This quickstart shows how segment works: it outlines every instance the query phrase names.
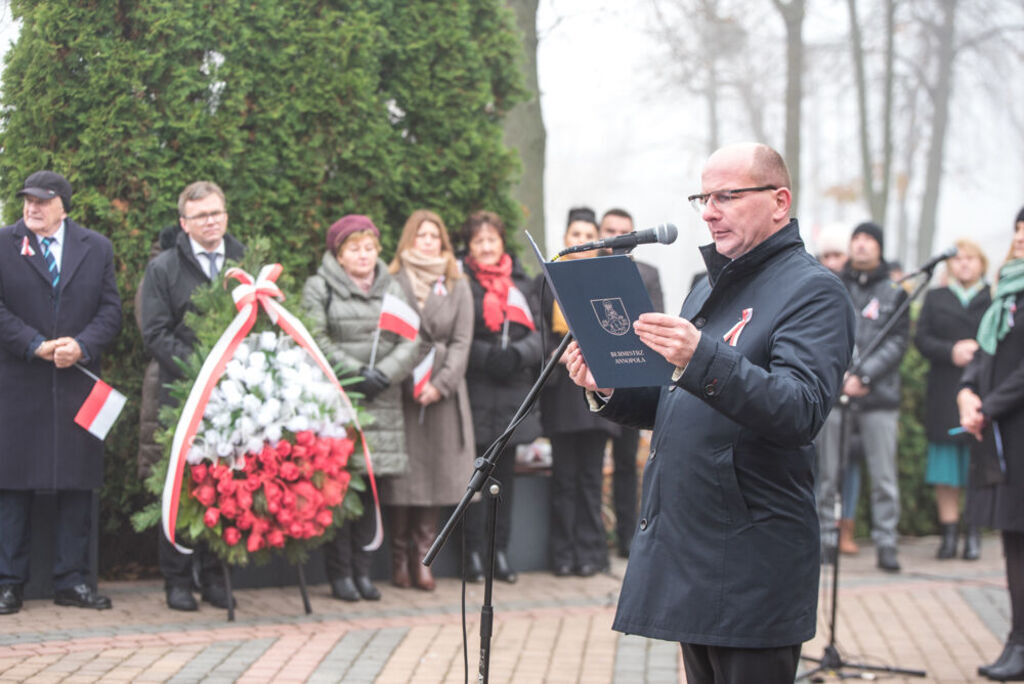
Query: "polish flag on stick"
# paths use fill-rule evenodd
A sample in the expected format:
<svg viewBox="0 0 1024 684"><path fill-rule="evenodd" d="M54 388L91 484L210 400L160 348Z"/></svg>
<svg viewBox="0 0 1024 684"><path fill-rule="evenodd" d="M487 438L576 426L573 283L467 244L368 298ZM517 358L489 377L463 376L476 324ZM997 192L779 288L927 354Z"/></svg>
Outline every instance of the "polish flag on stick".
<svg viewBox="0 0 1024 684"><path fill-rule="evenodd" d="M535 324L526 298L518 288L511 286L508 291L506 314L507 318L512 322L518 323L532 330L535 330Z"/></svg>
<svg viewBox="0 0 1024 684"><path fill-rule="evenodd" d="M393 332L410 340L414 340L417 336L420 323L420 318L416 311L399 297L386 293L383 298L383 303L378 325L380 329Z"/></svg>
<svg viewBox="0 0 1024 684"><path fill-rule="evenodd" d="M535 330L535 326L531 312L526 298L520 290L514 286L510 286L508 292L506 303L505 319L503 325L501 343L502 349L507 348L509 337L509 322L515 322L520 324L531 330Z"/></svg>
<svg viewBox="0 0 1024 684"><path fill-rule="evenodd" d="M378 322L378 326L373 339L369 367L374 368L375 360L381 330L387 330L407 339L416 340L421 319L415 310L400 298L387 292L383 298L382 307Z"/></svg>
<svg viewBox="0 0 1024 684"><path fill-rule="evenodd" d="M436 354L436 348L432 347L429 352L419 364L413 369L413 394L414 398L418 398L427 384L431 377L432 369Z"/></svg>
<svg viewBox="0 0 1024 684"><path fill-rule="evenodd" d="M95 380L95 384L74 418L74 422L82 427L99 439L103 441L126 404L126 397L83 367L76 364L78 368Z"/></svg>

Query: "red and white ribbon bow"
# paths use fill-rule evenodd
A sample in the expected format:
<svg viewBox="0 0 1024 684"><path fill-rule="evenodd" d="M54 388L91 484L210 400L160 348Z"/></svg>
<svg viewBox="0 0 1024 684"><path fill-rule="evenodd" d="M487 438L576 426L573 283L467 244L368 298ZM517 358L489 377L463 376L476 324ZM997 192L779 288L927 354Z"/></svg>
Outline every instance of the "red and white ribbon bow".
<svg viewBox="0 0 1024 684"><path fill-rule="evenodd" d="M740 321L735 324L732 328L723 335L723 340L731 346L735 347L737 344L742 331L752 317L753 308L745 308L742 312Z"/></svg>
<svg viewBox="0 0 1024 684"><path fill-rule="evenodd" d="M285 297L275 282L284 268L279 264L270 264L262 267L255 280L250 274L236 267L226 270L225 276L239 281L232 294L238 313L222 334L205 360L186 401L175 430L162 499L162 528L169 541L181 552L192 553L175 542L175 529L182 487L182 478L187 455L191 447L211 394L240 343L245 339L255 322L261 306L275 323L315 360L317 364L338 390L360 434L375 508L376 530L374 538L365 548L372 551L380 546L383 536L379 499L368 447L353 406L341 386L332 368L306 327L278 302Z"/></svg>

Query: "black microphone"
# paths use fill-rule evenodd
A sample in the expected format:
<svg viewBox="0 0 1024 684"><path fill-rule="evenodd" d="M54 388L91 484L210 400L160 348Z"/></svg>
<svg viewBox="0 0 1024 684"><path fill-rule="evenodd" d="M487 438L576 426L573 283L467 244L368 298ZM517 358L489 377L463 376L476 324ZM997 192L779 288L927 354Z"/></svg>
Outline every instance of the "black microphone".
<svg viewBox="0 0 1024 684"><path fill-rule="evenodd" d="M900 283L911 278L921 274L926 273L930 276L937 264L953 257L957 254L958 250L957 246L951 246L942 252L934 256L922 265L915 271L905 275L896 282Z"/></svg>
<svg viewBox="0 0 1024 684"><path fill-rule="evenodd" d="M600 249L630 249L641 244L653 243L670 244L677 238L678 232L676 226L670 223L665 223L649 229L635 231L621 235L589 242L564 249L558 253L559 257L569 254Z"/></svg>

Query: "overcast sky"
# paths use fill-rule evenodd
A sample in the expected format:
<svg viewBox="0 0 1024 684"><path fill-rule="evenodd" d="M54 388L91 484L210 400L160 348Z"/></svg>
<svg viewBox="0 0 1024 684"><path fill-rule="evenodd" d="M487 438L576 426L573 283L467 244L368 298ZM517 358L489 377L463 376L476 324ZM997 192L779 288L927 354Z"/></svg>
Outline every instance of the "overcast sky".
<svg viewBox="0 0 1024 684"><path fill-rule="evenodd" d="M638 257L660 266L668 310L678 310L693 273L703 269L695 247L708 241L707 229L685 201L685 196L698 191L700 168L706 154L701 103L670 84L664 49L653 36L654 19L650 0L540 0L538 62L542 109L547 133L546 208L548 246L560 245L566 212L572 205L589 205L599 212L617 205L634 214L638 229L669 221L679 227L679 239L672 246L648 245L637 249ZM953 100L936 251L940 251L960 235L971 235L980 240L994 261L1000 260L1009 242L1013 217L1024 202L1024 139L1011 127L1006 109L994 108L976 92L962 86ZM822 224L839 221L851 227L866 217L859 205L839 207L818 197L838 169L859 168L853 131L842 124L852 104L839 98L807 96L804 111L804 191L797 215L808 242ZM845 21L841 3L815 3L804 27L807 42L844 39ZM0 20L0 49L4 50L17 34L5 2ZM1008 83L1024 83L1020 73L1004 75ZM779 63L784 59L784 46L779 43Z"/></svg>
<svg viewBox="0 0 1024 684"><path fill-rule="evenodd" d="M694 272L703 269L695 247L708 241L707 229L685 202L685 196L699 191L700 168L706 154L702 103L667 84L665 53L651 31L654 21L650 0L540 0L538 64L542 107L547 133L546 210L548 245L560 245L568 208L578 204L591 205L598 211L622 205L634 214L638 229L669 221L677 225L681 235L673 246L648 245L637 249L637 256L660 266L668 310L677 310ZM968 234L981 241L993 260L1000 261L1011 239L1013 218L1024 202L1024 139L1012 129L1005 111L995 110L963 87L954 99L947 142L947 174L943 181L936 252L941 251L957 237ZM804 111L803 201L796 212L806 241L824 224L839 221L851 227L867 217L861 205L839 206L816 198L837 168L860 169L855 130L840 123L853 103L807 96ZM804 33L806 41L844 40L845 15L821 16L828 3L810 3L817 13L808 17ZM779 42L779 64L784 63L784 44Z"/></svg>

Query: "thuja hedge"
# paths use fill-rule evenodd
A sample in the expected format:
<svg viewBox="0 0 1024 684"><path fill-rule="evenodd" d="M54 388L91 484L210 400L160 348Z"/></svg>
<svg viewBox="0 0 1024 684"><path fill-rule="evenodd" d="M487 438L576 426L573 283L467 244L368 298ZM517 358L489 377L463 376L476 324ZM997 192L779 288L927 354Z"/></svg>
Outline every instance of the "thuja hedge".
<svg viewBox="0 0 1024 684"><path fill-rule="evenodd" d="M127 516L146 500L135 467L139 389L145 357L135 323L133 298L158 230L177 219L177 194L191 180L213 179L227 191L231 232L243 240L265 234L290 283L301 283L319 262L326 225L347 212L369 213L381 229L388 257L406 216L417 207L432 207L454 227L473 209L497 210L514 227L521 218L509 190L518 173L518 157L502 145L501 119L523 95L518 66L521 47L512 16L499 0L324 0L250 0L242 2L11 0L12 11L22 28L4 63L0 143L0 190L6 223L21 215L15 193L30 172L46 167L66 174L76 191L70 216L113 240L125 317L124 331L105 359L104 375L131 399L107 443L106 480L101 502L104 565L118 564L156 547L154 543L127 544Z"/></svg>

